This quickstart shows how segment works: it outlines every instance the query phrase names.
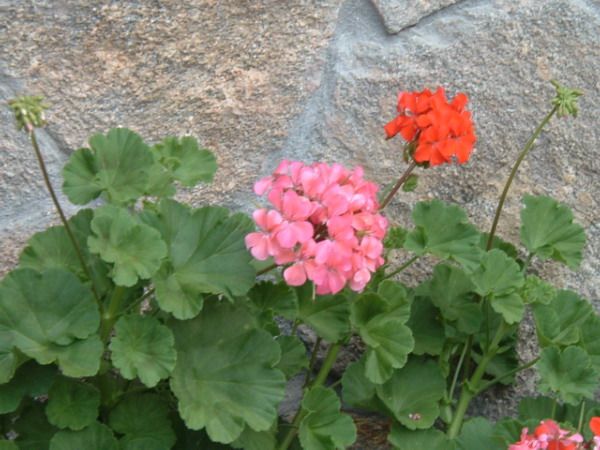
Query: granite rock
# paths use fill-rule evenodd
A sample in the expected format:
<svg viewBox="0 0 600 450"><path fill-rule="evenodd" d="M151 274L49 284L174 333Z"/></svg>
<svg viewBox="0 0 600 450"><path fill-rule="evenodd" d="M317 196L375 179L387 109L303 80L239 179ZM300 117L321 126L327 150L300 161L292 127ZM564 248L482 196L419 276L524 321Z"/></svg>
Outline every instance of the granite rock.
<svg viewBox="0 0 600 450"><path fill-rule="evenodd" d="M448 6L458 2L459 0L372 0L383 20L386 29L390 34L395 34L401 31L405 28L416 24L422 19Z"/></svg>

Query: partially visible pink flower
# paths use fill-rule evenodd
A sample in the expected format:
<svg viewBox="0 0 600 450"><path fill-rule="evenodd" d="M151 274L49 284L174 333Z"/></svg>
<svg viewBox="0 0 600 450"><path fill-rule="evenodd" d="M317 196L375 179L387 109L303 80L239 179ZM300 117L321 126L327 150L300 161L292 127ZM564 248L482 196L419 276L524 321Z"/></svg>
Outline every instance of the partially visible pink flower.
<svg viewBox="0 0 600 450"><path fill-rule="evenodd" d="M508 450L530 450L534 449L553 450L578 450L583 449L584 438L578 433L571 433L569 430L563 429L554 421L549 419L541 421L540 425L536 428L533 435L528 434L528 428L523 428L520 441L510 446Z"/></svg>
<svg viewBox="0 0 600 450"><path fill-rule="evenodd" d="M351 171L338 164L329 165L322 163L307 165L300 162L282 161L271 176L259 180L254 187L256 193L267 198L273 209L259 209L253 214L260 231L248 234L246 244L255 258L262 260L273 257L278 265L288 265L282 274L289 285L298 286L309 280L314 281L317 294L337 293L348 284L355 291L363 290L375 270L383 264L383 241L388 225L387 220L377 212L379 207L376 196L378 188L375 184L364 180L362 168L358 167Z"/></svg>

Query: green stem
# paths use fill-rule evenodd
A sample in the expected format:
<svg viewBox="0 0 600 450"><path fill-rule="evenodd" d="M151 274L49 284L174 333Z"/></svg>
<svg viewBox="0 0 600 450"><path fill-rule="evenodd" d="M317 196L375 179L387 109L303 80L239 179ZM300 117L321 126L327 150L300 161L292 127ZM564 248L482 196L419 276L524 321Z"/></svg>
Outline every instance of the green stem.
<svg viewBox="0 0 600 450"><path fill-rule="evenodd" d="M129 305L123 311L123 313L129 312L137 306L139 306L142 302L155 293L155 289L153 288L149 288L141 297L137 299Z"/></svg>
<svg viewBox="0 0 600 450"><path fill-rule="evenodd" d="M100 301L100 298L89 269L85 261L79 244L75 238L70 226L51 183L42 154L41 153L34 130L31 130L29 134L32 146L34 150L47 188L69 238L76 253L83 271L85 275L90 281L93 294L101 310L102 310L102 305Z"/></svg>
<svg viewBox="0 0 600 450"><path fill-rule="evenodd" d="M404 270L410 266L419 259L419 256L414 256L399 267L396 269L383 277L384 280L392 277L396 275Z"/></svg>
<svg viewBox="0 0 600 450"><path fill-rule="evenodd" d="M579 423L578 421L577 433L581 433L583 425L586 404L585 400L582 400L580 410Z"/></svg>
<svg viewBox="0 0 600 450"><path fill-rule="evenodd" d="M311 383L309 387L311 388L321 386L324 382L337 358L337 356L341 347L341 343L335 343L330 347L327 355L324 360L319 372L315 378ZM279 450L287 450L296 436L299 426L306 414L306 411L300 406L294 418L292 423L281 444L276 448Z"/></svg>
<svg viewBox="0 0 600 450"><path fill-rule="evenodd" d="M121 286L115 286L109 303L108 310L102 315L101 328L101 336L104 342L108 340L114 324L118 318L124 296L127 289Z"/></svg>
<svg viewBox="0 0 600 450"><path fill-rule="evenodd" d="M468 340L465 344L458 362L453 378L450 390L449 392L448 401L452 402L454 396L454 392L466 354L469 347L469 343Z"/></svg>
<svg viewBox="0 0 600 450"><path fill-rule="evenodd" d="M379 209L382 210L386 207L400 188L408 178L417 165L418 164L413 160L406 170L398 180L392 189L388 194L381 204Z"/></svg>
<svg viewBox="0 0 600 450"><path fill-rule="evenodd" d="M490 345L484 354L475 371L471 378L463 384L456 410L449 428L447 434L450 439L456 438L460 432L466 412L471 401L478 394L478 386L485 373L488 365L495 356L498 349L498 345L504 335L505 326L503 321L499 327Z"/></svg>
<svg viewBox="0 0 600 450"><path fill-rule="evenodd" d="M272 264L268 266L258 271L257 270L256 276L259 276L264 274L278 267L277 264Z"/></svg>
<svg viewBox="0 0 600 450"><path fill-rule="evenodd" d="M556 412L558 404L558 401L555 397L553 404L551 415L551 417L554 421L556 414Z"/></svg>
<svg viewBox="0 0 600 450"><path fill-rule="evenodd" d="M531 149L544 128L558 109L558 106L554 106L538 126L535 130L519 155L512 169L499 200L492 226L488 237L487 246L487 251L492 248L493 239L495 234L504 203L511 185L522 162Z"/></svg>
<svg viewBox="0 0 600 450"><path fill-rule="evenodd" d="M495 378L479 388L477 394L481 393L507 377L529 368L536 364L539 360L539 356L531 361L522 365L503 374Z"/></svg>
<svg viewBox="0 0 600 450"><path fill-rule="evenodd" d="M308 368L306 374L304 383L303 387L309 386L308 385L310 380L310 376L314 367L317 357L319 348L322 341L322 338L318 337L314 345L312 352L311 357Z"/></svg>

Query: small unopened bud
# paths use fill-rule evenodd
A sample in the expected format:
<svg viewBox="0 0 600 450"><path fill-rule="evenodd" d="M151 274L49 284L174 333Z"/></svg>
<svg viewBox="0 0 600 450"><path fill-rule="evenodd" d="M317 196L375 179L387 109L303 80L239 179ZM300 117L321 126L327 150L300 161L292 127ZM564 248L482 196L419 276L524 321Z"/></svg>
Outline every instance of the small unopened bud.
<svg viewBox="0 0 600 450"><path fill-rule="evenodd" d="M24 129L31 133L35 127L42 127L46 124L44 110L48 108L48 105L44 104L42 96L23 96L10 100L8 103L13 112L19 130Z"/></svg>
<svg viewBox="0 0 600 450"><path fill-rule="evenodd" d="M584 94L580 90L568 88L562 85L553 79L551 82L556 89L556 95L552 102L553 106L557 107L557 115L560 117L564 117L571 114L573 117L577 117L578 111L577 99Z"/></svg>

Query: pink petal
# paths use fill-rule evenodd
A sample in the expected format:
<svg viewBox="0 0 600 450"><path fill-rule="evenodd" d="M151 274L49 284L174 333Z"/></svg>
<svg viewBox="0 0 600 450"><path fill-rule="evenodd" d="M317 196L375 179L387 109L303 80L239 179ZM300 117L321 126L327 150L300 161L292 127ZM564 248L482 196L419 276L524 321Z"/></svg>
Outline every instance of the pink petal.
<svg viewBox="0 0 600 450"><path fill-rule="evenodd" d="M289 267L283 272L284 278L288 285L293 286L299 286L303 285L306 281L306 274L303 266L300 262Z"/></svg>

